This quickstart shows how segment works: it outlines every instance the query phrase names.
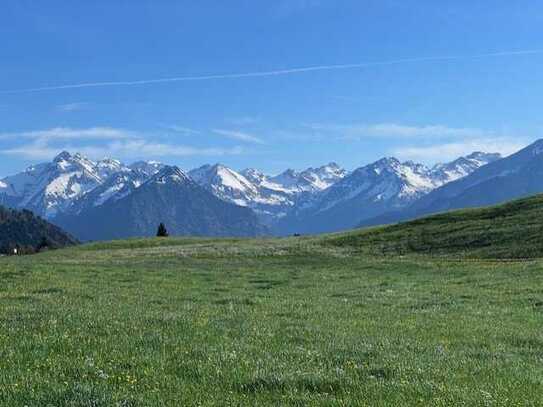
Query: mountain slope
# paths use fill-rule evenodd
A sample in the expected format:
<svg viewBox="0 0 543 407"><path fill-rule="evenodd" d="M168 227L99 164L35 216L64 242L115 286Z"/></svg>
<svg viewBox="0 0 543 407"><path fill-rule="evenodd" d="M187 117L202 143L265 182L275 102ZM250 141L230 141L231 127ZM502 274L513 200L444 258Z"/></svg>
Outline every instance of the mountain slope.
<svg viewBox="0 0 543 407"><path fill-rule="evenodd" d="M433 191L402 211L387 213L375 218L362 221L360 225L365 226L395 222L449 210L497 204L510 200L543 192L543 140L540 140L510 156L491 163L478 169L468 176L447 184Z"/></svg>
<svg viewBox="0 0 543 407"><path fill-rule="evenodd" d="M194 182L184 173L176 167L165 167L133 192L121 199L109 201L100 206L90 208L79 215L60 216L54 221L83 240L101 240L140 236L154 236L159 223L164 221L171 235L236 236L253 236L265 234L266 230L260 225L255 215L250 209L241 207L222 201Z"/></svg>
<svg viewBox="0 0 543 407"><path fill-rule="evenodd" d="M30 210L49 219L68 213L77 213L86 207L99 205L110 199L118 199L126 195L150 177L158 172L164 165L151 161L143 161L137 162L128 167L117 160L108 158L95 162L78 153L74 154L64 151L59 154L50 162L32 166L23 172L0 180L0 204L13 208Z"/></svg>
<svg viewBox="0 0 543 407"><path fill-rule="evenodd" d="M231 169L221 164L205 165L199 168L190 171L188 174L192 179L200 185L208 189L217 197L241 206L248 206L258 198L259 192L257 187L242 175Z"/></svg>
<svg viewBox="0 0 543 407"><path fill-rule="evenodd" d="M288 191L294 193L312 192L321 191L326 189L346 176L347 172L332 161L331 163L317 168L309 168L303 171L299 172L292 169L288 169L279 175L272 177L267 177L265 181L262 185L272 189Z"/></svg>
<svg viewBox="0 0 543 407"><path fill-rule="evenodd" d="M355 231L325 238L325 244L351 248L368 254L399 255L411 253L419 253L435 255L449 255L488 258L534 258L543 257L543 194L532 197L514 201L497 206L478 209L471 209L449 212L395 225Z"/></svg>
<svg viewBox="0 0 543 407"><path fill-rule="evenodd" d="M164 168L166 165L156 161L138 161L128 166L130 169L141 172L149 177L155 174Z"/></svg>
<svg viewBox="0 0 543 407"><path fill-rule="evenodd" d="M436 180L439 185L443 185L454 181L464 177L470 174L479 168L502 158L500 154L496 153L473 152L473 153L465 157L461 157L449 163L443 164L439 164L433 167L430 173L432 178Z"/></svg>
<svg viewBox="0 0 543 407"><path fill-rule="evenodd" d="M301 172L288 170L274 177L268 176L255 169L247 169L239 173L221 164L212 165L205 165L189 172L189 176L202 186L221 199L235 204L253 209L263 223L270 225L274 223L295 207L310 201L315 193L322 191L332 185L344 176L346 172L334 163L317 168L309 168Z"/></svg>
<svg viewBox="0 0 543 407"><path fill-rule="evenodd" d="M34 216L31 212L26 210L20 211L5 208L0 206L0 253L11 253L13 248L17 247L34 250L45 240L49 248L58 248L78 243L75 239L68 235L58 227L53 225L38 217Z"/></svg>
<svg viewBox="0 0 543 407"><path fill-rule="evenodd" d="M402 163L394 158L385 158L356 170L315 197L311 204L304 206L281 221L277 228L280 234L303 233L317 233L337 231L352 228L362 219L369 219L390 211L404 208L415 202L439 186L458 178L491 161L497 159L497 155L481 153L473 153L472 155L458 159L451 163L437 166L431 169L410 161Z"/></svg>
<svg viewBox="0 0 543 407"><path fill-rule="evenodd" d="M403 205L403 202L410 202L420 196L421 193L429 191L433 187L432 183L416 165L402 164L394 158L386 158L364 167L358 169L322 193L310 207L304 208L281 221L279 228L283 234L297 233L317 233L348 229L354 225L353 220L362 216L380 213L388 208Z"/></svg>
<svg viewBox="0 0 543 407"><path fill-rule="evenodd" d="M96 163L78 154L73 155L67 152L62 152L54 158L52 162L29 167L25 172L12 176L3 179L0 186L0 200L6 204L14 207L27 209L47 218L51 218L65 211L73 201L100 185L105 178L122 169L120 162L108 159Z"/></svg>
<svg viewBox="0 0 543 407"><path fill-rule="evenodd" d="M148 174L138 170L133 170L125 169L113 174L102 183L84 195L76 199L65 209L64 213L69 214L79 214L91 208L102 205L109 201L116 201L132 193L137 188L143 184L148 178Z"/></svg>

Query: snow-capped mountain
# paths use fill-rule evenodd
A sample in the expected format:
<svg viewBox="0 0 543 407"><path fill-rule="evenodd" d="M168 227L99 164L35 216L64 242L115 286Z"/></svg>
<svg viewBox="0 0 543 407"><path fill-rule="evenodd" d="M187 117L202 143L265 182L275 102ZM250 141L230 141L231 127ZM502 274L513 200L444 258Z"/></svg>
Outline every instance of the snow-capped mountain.
<svg viewBox="0 0 543 407"><path fill-rule="evenodd" d="M123 171L127 169L120 161L110 158L106 158L97 162L94 167L95 170L100 179L104 180L117 173Z"/></svg>
<svg viewBox="0 0 543 407"><path fill-rule="evenodd" d="M328 188L319 193L307 204L301 205L278 223L277 230L279 234L328 232L352 228L363 219L375 217L383 213L406 207L438 187L463 176L486 164L499 158L499 155L475 153L458 159L450 163L436 166L431 169L423 165L409 161L402 163L394 158L385 158L363 167L357 169Z"/></svg>
<svg viewBox="0 0 543 407"><path fill-rule="evenodd" d="M77 220L100 212L102 207L111 208L137 193L144 202L155 202L140 196L142 188L150 191L149 182L169 185L175 182L199 186L187 188L202 197L206 196L253 211L260 222L280 234L299 232L304 233L347 229L361 221L390 211L403 209L440 186L465 177L482 166L498 159L499 155L478 152L446 164L437 165L431 168L410 161L402 163L394 158L385 158L349 173L334 163L301 171L290 169L272 177L256 169L247 169L239 172L220 164L203 166L186 173L155 161L140 161L127 166L115 159L108 158L95 162L81 155L62 152L50 162L29 167L26 171L0 180L0 204L16 208L28 209L51 220L70 218L72 230L77 229ZM213 221L225 234L230 226L242 233L226 220L221 223L218 217ZM165 204L176 207L175 197L169 193L170 202ZM185 226L178 230L194 230ZM186 198L186 203L196 202Z"/></svg>
<svg viewBox="0 0 543 407"><path fill-rule="evenodd" d="M109 201L116 201L128 195L145 182L149 177L147 174L138 170L133 170L125 167L118 172L111 175L99 185L84 195L76 199L65 209L64 213L79 214L90 208L102 205Z"/></svg>
<svg viewBox="0 0 543 407"><path fill-rule="evenodd" d="M78 207L88 205L80 200L88 198L95 204L102 204L114 195L126 193L130 181L136 186L153 174L161 167L156 163L139 162L136 167L142 170L133 170L123 165L120 161L109 158L95 162L77 153L73 155L65 151L59 154L49 163L38 164L27 168L24 172L2 179L0 183L0 201L12 207L28 209L39 215L51 219L59 214L72 211Z"/></svg>
<svg viewBox="0 0 543 407"><path fill-rule="evenodd" d="M66 152L62 152L50 163L36 165L28 168L25 172L2 179L4 187L0 187L0 193L10 197L17 207L29 209L39 215L50 218L63 211L74 200L101 184L102 180L100 173L105 172L104 167L99 168L97 163L92 162L79 154L72 155Z"/></svg>
<svg viewBox="0 0 543 407"><path fill-rule="evenodd" d="M334 162L328 164L317 168L310 168L304 171L300 174L302 178L308 182L313 186L314 190L324 190L337 182L343 178L347 175L347 171Z"/></svg>
<svg viewBox="0 0 543 407"><path fill-rule="evenodd" d="M189 176L197 183L207 188L216 196L222 199L236 204L242 206L250 206L251 202L257 200L259 195L258 188L249 180L239 173L221 164L205 165L189 172Z"/></svg>
<svg viewBox="0 0 543 407"><path fill-rule="evenodd" d="M128 166L130 169L141 172L149 177L155 174L161 170L166 166L160 162L154 161L138 161Z"/></svg>
<svg viewBox="0 0 543 407"><path fill-rule="evenodd" d="M290 169L276 176L268 176L255 169L246 169L239 173L221 164L203 166L189 172L190 177L221 199L230 202L253 209L264 223L269 225L285 215L294 207L310 199L313 194L327 188L345 175L346 171L340 168L336 164L332 163L315 169L310 168L300 173Z"/></svg>
<svg viewBox="0 0 543 407"><path fill-rule="evenodd" d="M433 167L430 175L442 185L464 177L470 174L477 169L489 163L499 160L502 156L497 153L475 152L467 156L459 158L449 163L443 164L439 164Z"/></svg>
<svg viewBox="0 0 543 407"><path fill-rule="evenodd" d="M269 188L298 194L305 192L314 192L326 189L344 177L348 172L341 168L335 163L330 163L318 168L309 168L303 171L299 172L292 169L288 169L279 175L272 177L268 177L264 179L263 185Z"/></svg>
<svg viewBox="0 0 543 407"><path fill-rule="evenodd" d="M408 207L398 211L385 213L376 218L368 219L361 222L363 226L386 223L390 223L454 209L485 206L502 203L506 201L543 192L543 139L501 160L495 160L477 169L468 175L453 182L447 183L421 198Z"/></svg>
<svg viewBox="0 0 543 407"><path fill-rule="evenodd" d="M171 235L225 236L254 236L266 234L267 230L261 226L254 212L249 209L223 201L193 181L190 177L177 167L164 166L162 170L152 176L129 194L116 200L111 199L103 204L87 209L79 215L63 215L55 219L59 225L82 240L95 240L123 238L137 236L155 236L157 225L161 222L166 224Z"/></svg>

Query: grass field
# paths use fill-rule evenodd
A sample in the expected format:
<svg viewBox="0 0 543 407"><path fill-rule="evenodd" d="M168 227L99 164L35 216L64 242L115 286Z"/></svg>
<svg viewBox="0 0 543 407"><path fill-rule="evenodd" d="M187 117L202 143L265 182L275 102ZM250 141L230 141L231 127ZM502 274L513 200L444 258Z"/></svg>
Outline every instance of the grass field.
<svg viewBox="0 0 543 407"><path fill-rule="evenodd" d="M259 240L153 239L94 244L26 257L0 258L0 406L321 405L325 406L484 405L507 406L543 405L543 262L537 259L508 261L492 259L492 245L474 246L473 251L437 250L438 256L421 255L416 243L404 242L420 234L415 229L429 224L402 226L407 233L398 237L398 227L322 237ZM395 235L398 251L393 253L387 233ZM387 250L369 250L378 246L376 241L387 242ZM497 245L497 257L505 258L503 246Z"/></svg>

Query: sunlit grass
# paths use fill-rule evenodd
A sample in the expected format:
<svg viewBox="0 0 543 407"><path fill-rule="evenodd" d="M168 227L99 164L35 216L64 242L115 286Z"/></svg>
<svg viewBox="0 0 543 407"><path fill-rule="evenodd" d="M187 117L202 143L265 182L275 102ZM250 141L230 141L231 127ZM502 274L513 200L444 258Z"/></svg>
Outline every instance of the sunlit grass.
<svg viewBox="0 0 543 407"><path fill-rule="evenodd" d="M494 405L536 405L540 402L543 377L541 354L543 347L543 270L539 261L504 263L490 260L465 262L405 257L371 257L353 253L351 249L326 245L322 247L319 239L237 240L175 239L171 238L97 244L29 257L0 259L0 405L14 406L207 405Z"/></svg>

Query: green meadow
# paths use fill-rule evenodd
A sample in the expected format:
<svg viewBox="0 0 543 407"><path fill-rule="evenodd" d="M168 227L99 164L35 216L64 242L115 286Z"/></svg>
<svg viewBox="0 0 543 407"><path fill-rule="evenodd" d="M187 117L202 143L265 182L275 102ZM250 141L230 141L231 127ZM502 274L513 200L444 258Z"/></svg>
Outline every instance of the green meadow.
<svg viewBox="0 0 543 407"><path fill-rule="evenodd" d="M462 405L515 406L543 405L543 264L542 227L539 198L490 209L458 212L401 225L319 237L250 240L178 238L142 239L92 244L30 256L0 258L0 406L158 406L207 405L438 406Z"/></svg>

